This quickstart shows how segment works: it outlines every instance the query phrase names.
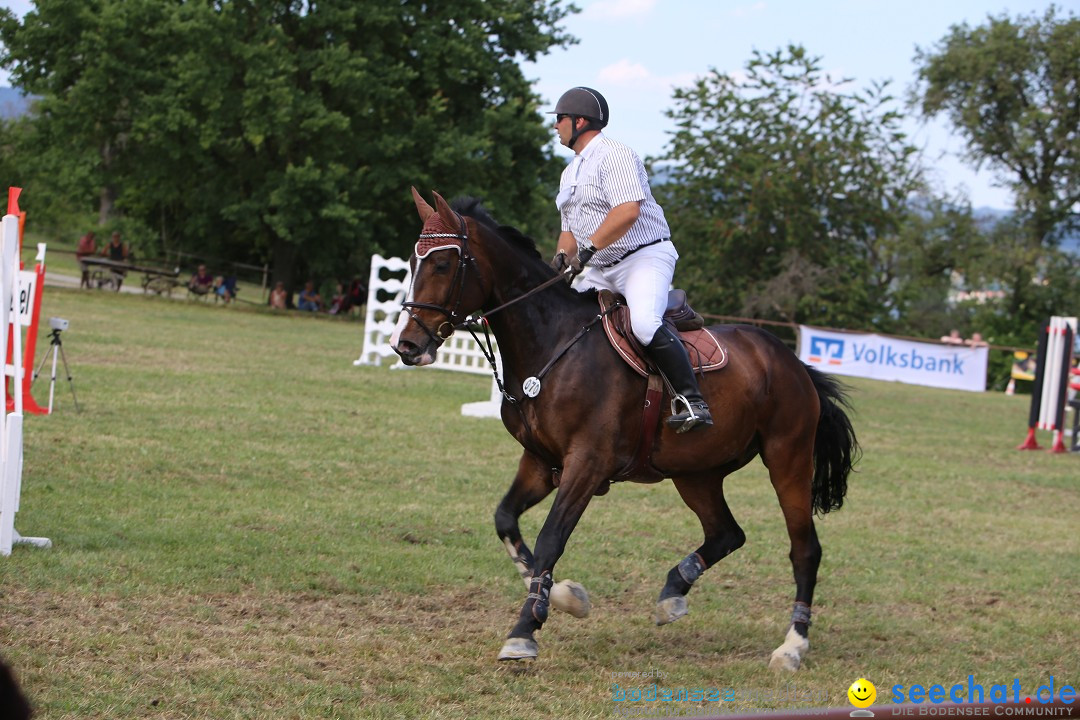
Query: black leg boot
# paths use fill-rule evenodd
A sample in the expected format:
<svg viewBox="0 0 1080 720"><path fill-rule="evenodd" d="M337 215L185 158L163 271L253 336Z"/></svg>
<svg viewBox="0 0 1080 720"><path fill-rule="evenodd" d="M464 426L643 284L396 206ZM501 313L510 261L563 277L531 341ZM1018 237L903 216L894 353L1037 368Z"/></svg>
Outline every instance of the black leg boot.
<svg viewBox="0 0 1080 720"><path fill-rule="evenodd" d="M646 349L650 359L656 364L671 385L677 397L673 401L673 414L667 421L668 425L680 433L685 432L699 426L709 426L713 424L709 409L702 395L686 350L680 338L667 324L662 324ZM677 404L683 407L682 411L676 414Z"/></svg>

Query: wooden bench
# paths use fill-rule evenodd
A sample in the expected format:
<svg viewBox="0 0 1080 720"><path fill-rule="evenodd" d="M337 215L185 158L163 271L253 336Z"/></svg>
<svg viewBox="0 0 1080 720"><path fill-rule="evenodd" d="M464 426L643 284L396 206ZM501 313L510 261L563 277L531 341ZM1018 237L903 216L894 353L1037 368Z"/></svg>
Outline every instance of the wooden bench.
<svg viewBox="0 0 1080 720"><path fill-rule="evenodd" d="M164 294L170 296L173 289L184 284L179 278L179 268L169 269L157 268L120 262L102 258L85 258L81 261L90 268L90 284L99 289L111 288L115 290L117 281L131 272L142 274L141 286L146 294L154 293L159 295Z"/></svg>
<svg viewBox="0 0 1080 720"><path fill-rule="evenodd" d="M141 283L144 293L170 296L175 288L185 285L183 281L179 279L179 269L168 270L149 268L137 268L143 275Z"/></svg>

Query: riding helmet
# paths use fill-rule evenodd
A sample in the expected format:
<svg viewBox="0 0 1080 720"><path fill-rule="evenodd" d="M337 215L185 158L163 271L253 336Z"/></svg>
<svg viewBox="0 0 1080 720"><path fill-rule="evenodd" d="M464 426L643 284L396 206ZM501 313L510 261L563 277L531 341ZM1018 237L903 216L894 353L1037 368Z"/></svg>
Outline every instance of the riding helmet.
<svg viewBox="0 0 1080 720"><path fill-rule="evenodd" d="M598 91L587 87L579 86L566 91L559 99L554 110L550 114L564 114L583 117L590 119L597 125L598 129L607 126L609 119L608 102Z"/></svg>

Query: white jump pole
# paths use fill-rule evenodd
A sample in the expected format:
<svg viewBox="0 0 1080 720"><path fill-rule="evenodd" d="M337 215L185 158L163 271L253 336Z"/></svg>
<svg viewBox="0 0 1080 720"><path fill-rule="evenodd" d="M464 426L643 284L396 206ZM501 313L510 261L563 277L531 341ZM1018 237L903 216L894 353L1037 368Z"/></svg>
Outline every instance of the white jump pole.
<svg viewBox="0 0 1080 720"><path fill-rule="evenodd" d="M22 332L20 320L19 267L19 221L17 208L18 188L9 190L9 212L2 218L2 245L0 249L0 317L3 329L0 344L0 355L5 361L5 385L7 375L11 375L14 412L6 414L0 422L0 510L0 555L7 556L11 554L13 544L22 543L48 548L52 542L47 538L21 536L14 528L14 518L19 508L22 468L23 393ZM11 338L12 366L6 366L8 334Z"/></svg>
<svg viewBox="0 0 1080 720"><path fill-rule="evenodd" d="M0 409L0 555L6 556L11 554L14 537L14 518L18 501L18 486L11 480L8 435L9 419L5 408ZM17 244L18 218L8 213L0 223L0 294L0 361L5 362L5 371L3 379L5 387L4 400L6 405L7 369L8 340L11 323L12 294L11 290L14 273L9 265L7 248L9 234L14 229ZM13 392L17 392L18 383L16 380Z"/></svg>

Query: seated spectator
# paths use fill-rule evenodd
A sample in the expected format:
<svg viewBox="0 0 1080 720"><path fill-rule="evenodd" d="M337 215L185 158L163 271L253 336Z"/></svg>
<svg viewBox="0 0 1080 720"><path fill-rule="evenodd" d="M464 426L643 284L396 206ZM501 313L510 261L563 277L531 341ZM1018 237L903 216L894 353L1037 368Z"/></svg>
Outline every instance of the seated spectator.
<svg viewBox="0 0 1080 720"><path fill-rule="evenodd" d="M321 297L318 292L314 289L314 283L308 280L305 284L304 289L300 292L297 303L298 309L303 311L318 312L321 308L322 304Z"/></svg>
<svg viewBox="0 0 1080 720"><path fill-rule="evenodd" d="M287 304L288 294L282 281L278 281L270 292L269 303L272 308L283 310L287 309Z"/></svg>
<svg viewBox="0 0 1080 720"><path fill-rule="evenodd" d="M237 292L237 280L235 276L223 276L215 280L214 290L217 300L221 300L225 304L227 304L235 299Z"/></svg>
<svg viewBox="0 0 1080 720"><path fill-rule="evenodd" d="M81 237L78 243L76 251L76 258L80 265L81 271L81 275L80 288L90 288L90 273L89 266L83 261L86 257L94 255L97 251L96 235L93 231L89 231Z"/></svg>
<svg viewBox="0 0 1080 720"><path fill-rule="evenodd" d="M355 308L357 311L366 303L367 289L358 276L355 276L350 285L346 293L342 308L339 312L342 314L347 313Z"/></svg>
<svg viewBox="0 0 1080 720"><path fill-rule="evenodd" d="M116 263L127 263L131 260L129 248L121 242L121 237L119 231L114 231L111 235L110 242L101 250L101 255ZM113 268L111 271L116 292L120 290L123 280L126 276L127 268Z"/></svg>
<svg viewBox="0 0 1080 720"><path fill-rule="evenodd" d="M346 297L343 285L337 282L335 292L331 299L328 310L328 314L335 315L341 313L346 301Z"/></svg>
<svg viewBox="0 0 1080 720"><path fill-rule="evenodd" d="M958 329L952 329L948 335L940 337L940 342L958 345L963 344L963 340Z"/></svg>
<svg viewBox="0 0 1080 720"><path fill-rule="evenodd" d="M196 273L191 278L188 283L188 288L191 293L201 296L208 294L214 288L214 278L209 274L205 265L201 264L197 267Z"/></svg>

